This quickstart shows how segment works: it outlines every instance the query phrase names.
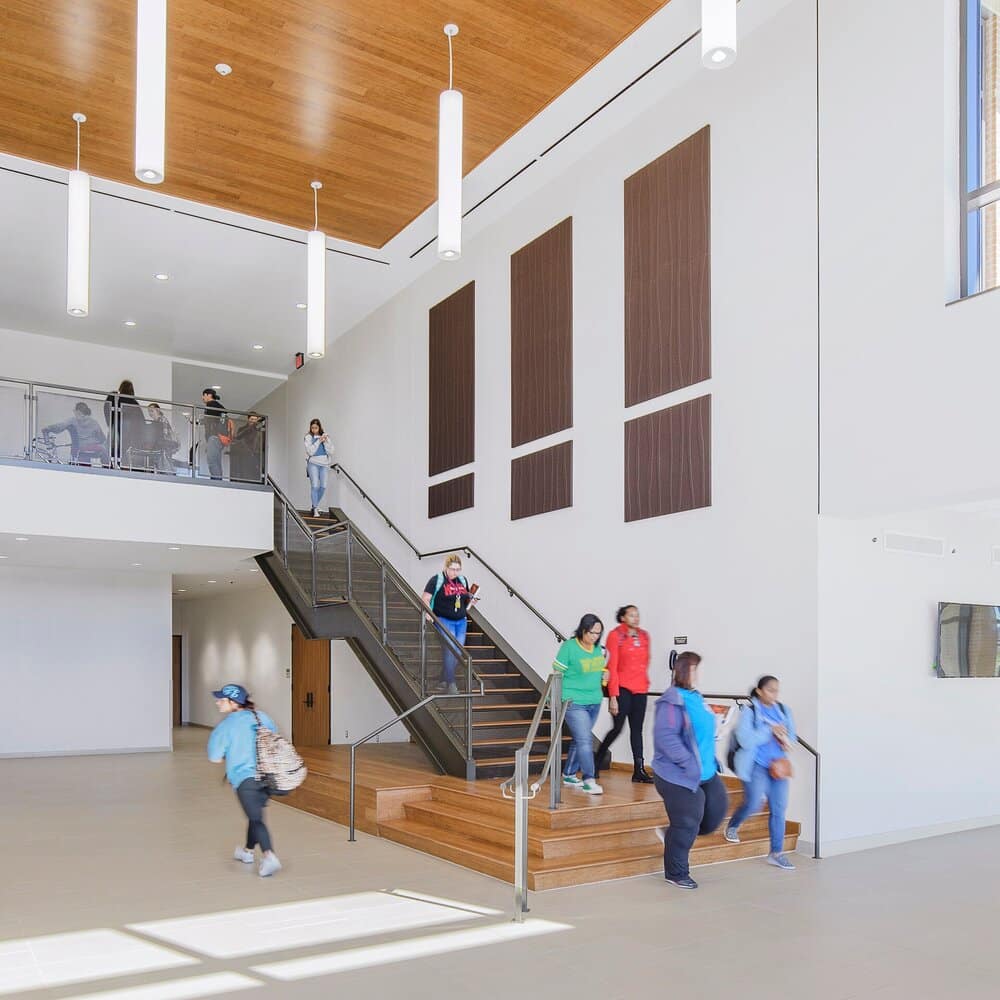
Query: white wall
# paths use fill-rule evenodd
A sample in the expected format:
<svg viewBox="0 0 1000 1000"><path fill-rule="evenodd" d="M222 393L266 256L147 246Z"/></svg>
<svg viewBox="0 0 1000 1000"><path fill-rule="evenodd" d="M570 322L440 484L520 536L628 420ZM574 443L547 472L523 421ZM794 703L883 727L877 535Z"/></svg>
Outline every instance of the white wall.
<svg viewBox="0 0 1000 1000"><path fill-rule="evenodd" d="M17 567L0 567L0 606L3 610L4 646L1 669L5 723L0 731L0 756L163 750L171 747L170 575Z"/></svg>
<svg viewBox="0 0 1000 1000"><path fill-rule="evenodd" d="M1000 543L1000 522L940 514L857 520L823 517L820 524L819 735L824 767L825 853L1000 821L1000 790L995 775L1000 743L996 721L1000 706L1000 680L986 678L940 679L933 676L938 601L1000 605L1000 567L991 566L991 545ZM882 535L885 530L946 539L947 555L942 558L884 551Z"/></svg>
<svg viewBox="0 0 1000 1000"><path fill-rule="evenodd" d="M1000 363L1000 291L948 306L958 295L958 0L840 0L820 4L822 33L821 64L822 467L824 512L858 514L927 508L943 498L958 499L1000 489L1000 466L988 458L995 451L995 373Z"/></svg>
<svg viewBox="0 0 1000 1000"><path fill-rule="evenodd" d="M271 715L284 734L291 734L291 680L290 676L291 660L291 618L270 586L246 587L216 598L175 599L173 606L173 631L182 636L186 721L211 726L219 721L211 692L228 683L240 683L248 689L257 705Z"/></svg>
<svg viewBox="0 0 1000 1000"><path fill-rule="evenodd" d="M688 62L684 83L557 179L466 245L460 263L439 266L331 346L326 358L294 376L288 396L289 450L298 454L301 427L318 412L333 437L339 459L424 551L464 543L474 546L566 633L584 611L597 610L609 624L618 604L636 601L653 636L654 681L663 684L672 636L684 634L705 657L704 688L745 691L759 672L782 663L787 696L808 736L815 726L816 434L814 5L796 2L742 41L739 60L726 73L704 73L693 45L677 57ZM712 131L713 375L709 382L625 411L623 395L623 180L708 123ZM571 214L574 233L574 429L518 450L510 448L509 255ZM473 278L476 282L476 507L432 522L427 519L428 309ZM713 507L631 524L623 523L623 421L706 392L712 393ZM513 523L509 519L510 459L569 437L575 441L574 507ZM517 606L494 580L472 563L469 574L484 586L483 611L540 673L547 673L555 645L551 635ZM349 488L340 484L339 501L419 588L438 567L436 559L417 565ZM305 487L292 475L293 496L304 499Z"/></svg>
<svg viewBox="0 0 1000 1000"><path fill-rule="evenodd" d="M115 390L123 379L131 379L140 397L170 399L172 381L171 358L160 355L0 328L0 377L35 380L48 383L107 392Z"/></svg>
<svg viewBox="0 0 1000 1000"><path fill-rule="evenodd" d="M228 682L244 684L257 704L271 715L284 733L291 735L291 618L269 586L242 588L217 598L175 599L173 607L173 632L182 636L185 703L184 720L213 727L219 719L210 693ZM344 640L331 642L331 743L352 743L395 715ZM409 740L409 734L401 724L383 733L378 742Z"/></svg>

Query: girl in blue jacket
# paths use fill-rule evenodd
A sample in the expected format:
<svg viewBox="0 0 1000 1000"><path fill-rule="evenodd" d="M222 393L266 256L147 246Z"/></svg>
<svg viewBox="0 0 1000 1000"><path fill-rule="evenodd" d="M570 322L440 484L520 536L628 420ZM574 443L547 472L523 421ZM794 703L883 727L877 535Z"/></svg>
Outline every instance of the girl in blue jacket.
<svg viewBox="0 0 1000 1000"><path fill-rule="evenodd" d="M772 776L772 762L786 757L796 739L796 731L791 712L779 701L779 680L768 675L761 677L751 694L751 705L742 709L736 733L738 747L734 759L734 768L743 785L743 801L732 817L725 832L726 841L740 843L738 830L749 814L766 799L770 810L769 821L770 852L767 863L784 870L795 870L795 866L783 852L789 785L789 778Z"/></svg>

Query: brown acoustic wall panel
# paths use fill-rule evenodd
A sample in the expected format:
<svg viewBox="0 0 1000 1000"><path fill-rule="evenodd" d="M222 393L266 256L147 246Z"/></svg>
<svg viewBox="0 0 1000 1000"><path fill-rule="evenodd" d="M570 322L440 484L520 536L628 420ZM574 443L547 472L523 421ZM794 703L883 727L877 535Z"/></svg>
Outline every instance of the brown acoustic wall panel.
<svg viewBox="0 0 1000 1000"><path fill-rule="evenodd" d="M629 522L711 505L711 463L710 396L706 395L625 423L625 520Z"/></svg>
<svg viewBox="0 0 1000 1000"><path fill-rule="evenodd" d="M625 399L627 407L710 378L710 329L711 313L710 256L710 135L708 125L627 179L624 191L625 258Z"/></svg>
<svg viewBox="0 0 1000 1000"><path fill-rule="evenodd" d="M430 486L428 492L428 518L433 518L465 509L472 508L474 504L474 474L470 473L457 478Z"/></svg>
<svg viewBox="0 0 1000 1000"><path fill-rule="evenodd" d="M510 280L511 332L511 438L514 447L572 427L572 399L573 272L572 263L572 218L568 218L512 255Z"/></svg>
<svg viewBox="0 0 1000 1000"><path fill-rule="evenodd" d="M475 283L471 282L429 310L429 476L471 463L474 459L475 428Z"/></svg>
<svg viewBox="0 0 1000 1000"><path fill-rule="evenodd" d="M572 486L572 440L514 460L511 467L511 521L572 506L573 491Z"/></svg>

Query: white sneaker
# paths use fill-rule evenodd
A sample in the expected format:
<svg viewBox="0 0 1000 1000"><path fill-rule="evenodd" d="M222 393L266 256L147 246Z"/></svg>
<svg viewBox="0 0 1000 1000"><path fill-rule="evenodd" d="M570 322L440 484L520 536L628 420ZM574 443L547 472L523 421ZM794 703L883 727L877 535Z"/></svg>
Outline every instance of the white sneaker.
<svg viewBox="0 0 1000 1000"><path fill-rule="evenodd" d="M282 866L276 855L272 854L265 854L260 863L258 873L260 877L267 877L272 875L281 870Z"/></svg>
<svg viewBox="0 0 1000 1000"><path fill-rule="evenodd" d="M582 784L582 780L575 775L563 775L562 781L565 786L576 787L580 787Z"/></svg>
<svg viewBox="0 0 1000 1000"><path fill-rule="evenodd" d="M603 787L594 780L592 779L587 779L579 786L580 790L588 794L595 795L603 794Z"/></svg>
<svg viewBox="0 0 1000 1000"><path fill-rule="evenodd" d="M724 833L724 837L726 841L733 844L737 844L741 843L740 837L737 829L733 827L727 827Z"/></svg>
<svg viewBox="0 0 1000 1000"><path fill-rule="evenodd" d="M234 858L239 861L245 864L252 864L255 859L254 851L241 847L237 846L234 852Z"/></svg>
<svg viewBox="0 0 1000 1000"><path fill-rule="evenodd" d="M319 516L318 512L318 508L314 507L312 509L311 516L315 518Z"/></svg>

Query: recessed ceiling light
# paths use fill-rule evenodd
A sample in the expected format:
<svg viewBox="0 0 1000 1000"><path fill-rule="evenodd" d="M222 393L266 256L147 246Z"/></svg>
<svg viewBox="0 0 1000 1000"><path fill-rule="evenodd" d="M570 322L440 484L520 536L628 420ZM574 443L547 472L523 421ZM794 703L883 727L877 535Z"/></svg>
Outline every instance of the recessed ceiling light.
<svg viewBox="0 0 1000 1000"><path fill-rule="evenodd" d="M208 580L207 583L210 584L215 584L218 582L215 580Z"/></svg>
<svg viewBox="0 0 1000 1000"><path fill-rule="evenodd" d="M137 325L135 320L127 320L123 322L126 327L134 327Z"/></svg>
<svg viewBox="0 0 1000 1000"><path fill-rule="evenodd" d="M251 574L252 573L258 573L259 571L259 569L255 568L250 569Z"/></svg>
<svg viewBox="0 0 1000 1000"><path fill-rule="evenodd" d="M253 344L252 349L256 351L260 351L264 349L264 345L260 344Z"/></svg>
<svg viewBox="0 0 1000 1000"><path fill-rule="evenodd" d="M141 567L142 564L139 562L134 562L130 564L134 567Z"/></svg>
<svg viewBox="0 0 1000 1000"><path fill-rule="evenodd" d="M169 280L169 274L163 272L159 272L154 275L155 279L161 281L165 281Z"/></svg>
<svg viewBox="0 0 1000 1000"><path fill-rule="evenodd" d="M28 537L20 536L18 536L14 539L18 542L26 542L29 540Z"/></svg>
<svg viewBox="0 0 1000 1000"><path fill-rule="evenodd" d="M307 308L307 304L302 302L298 302L297 304L296 302L296 308L301 310L305 310Z"/></svg>
<svg viewBox="0 0 1000 1000"><path fill-rule="evenodd" d="M181 547L177 546L170 546L167 548L171 551L179 551Z"/></svg>
<svg viewBox="0 0 1000 1000"><path fill-rule="evenodd" d="M226 77L232 73L232 68L229 64L220 62L214 66L216 72L221 76Z"/></svg>
<svg viewBox="0 0 1000 1000"><path fill-rule="evenodd" d="M0 559L6 559L9 557L6 555L0 555Z"/></svg>
<svg viewBox="0 0 1000 1000"><path fill-rule="evenodd" d="M186 589L184 588L180 588L178 591L178 593L185 593L186 591Z"/></svg>
<svg viewBox="0 0 1000 1000"><path fill-rule="evenodd" d="M216 391L218 391L222 389L221 385L212 385L211 388Z"/></svg>

